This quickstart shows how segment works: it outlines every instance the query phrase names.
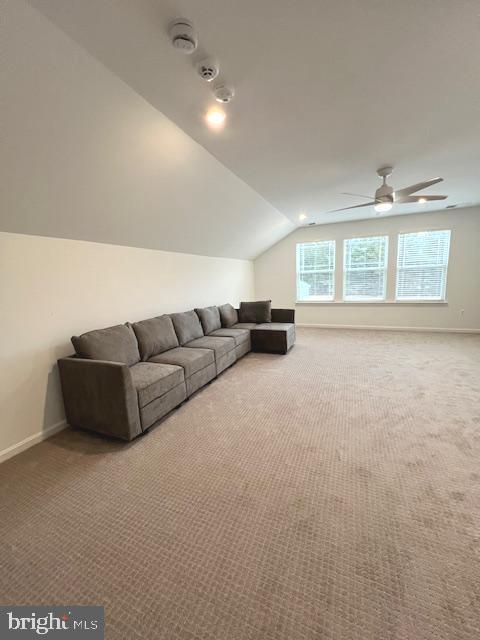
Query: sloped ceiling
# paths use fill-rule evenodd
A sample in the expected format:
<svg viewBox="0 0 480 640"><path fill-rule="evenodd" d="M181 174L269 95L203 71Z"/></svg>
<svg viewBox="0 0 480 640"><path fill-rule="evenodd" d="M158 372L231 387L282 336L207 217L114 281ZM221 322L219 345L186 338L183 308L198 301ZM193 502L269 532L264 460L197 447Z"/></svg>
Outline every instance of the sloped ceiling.
<svg viewBox="0 0 480 640"><path fill-rule="evenodd" d="M22 0L3 4L4 41L2 51L2 92L7 99L2 102L0 230L13 232L84 240L221 257L252 259L290 231L294 224L159 111L44 16ZM88 3L91 9L103 3Z"/></svg>
<svg viewBox="0 0 480 640"><path fill-rule="evenodd" d="M294 0L104 0L93 2L82 0L30 0L51 19L272 204L297 224L300 211L308 213L308 222L322 223L372 217L371 208L348 213L324 214L328 210L360 202L340 193L344 191L372 194L378 185L375 169L388 163L396 167L391 183L397 188L440 174L446 181L432 192L449 194L445 203L395 208L391 215L423 211L451 205L463 206L480 203L478 172L480 157L480 84L477 77L480 66L480 12L478 0ZM207 53L220 59L224 79L234 84L238 94L228 108L228 124L221 133L214 133L204 125L203 114L212 102L210 87L195 75L194 62ZM166 30L171 19L182 16L192 19L198 29L201 46L197 56L185 57L172 50Z"/></svg>

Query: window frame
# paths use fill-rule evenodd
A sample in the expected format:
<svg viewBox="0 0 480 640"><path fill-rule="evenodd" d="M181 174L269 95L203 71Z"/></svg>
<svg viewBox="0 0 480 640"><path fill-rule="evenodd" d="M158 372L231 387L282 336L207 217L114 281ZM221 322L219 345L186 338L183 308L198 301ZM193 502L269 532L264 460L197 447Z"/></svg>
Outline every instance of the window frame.
<svg viewBox="0 0 480 640"><path fill-rule="evenodd" d="M448 306L448 269L450 262L452 245L455 241L456 233L455 227L448 229L443 225L433 225L426 228L419 228L415 225L409 226L408 224L402 229L389 231L378 234L367 233L347 234L336 233L334 238L323 238L296 242L295 245L321 242L326 240L335 241L334 300L307 300L295 299L295 306L312 305L357 306L374 305L381 306L385 305L394 306ZM449 261L447 268L447 276L445 282L445 298L441 300L426 300L422 299L400 300L395 299L396 287L398 250L398 236L403 234L433 231L441 231L450 229ZM388 236L387 275L387 279L385 283L386 297L382 300L345 300L343 296L344 290L344 259L343 255L345 240L350 240L356 238L364 238L380 236ZM297 294L297 270L295 264L295 288Z"/></svg>
<svg viewBox="0 0 480 640"><path fill-rule="evenodd" d="M331 303L335 302L336 290L336 264L337 258L336 243L336 239L323 239L296 243L295 257L296 271L296 302L305 304L312 303L314 304ZM318 244L322 243L328 243L333 245L333 269L316 269L309 271L300 271L299 246ZM331 296L319 297L309 299L300 297L299 287L300 277L302 273L331 273L332 281L332 292Z"/></svg>
<svg viewBox="0 0 480 640"><path fill-rule="evenodd" d="M342 303L349 304L372 304L387 303L388 274L389 268L389 253L390 235L388 234L374 234L356 235L344 238L343 239L342 283ZM357 269L357 271L373 271L375 270L384 272L383 288L382 297L372 297L368 298L356 297L346 297L346 280L347 274L356 269L347 269L346 263L347 257L347 243L353 240L371 239L370 238L385 238L385 259L383 268L365 267Z"/></svg>
<svg viewBox="0 0 480 640"><path fill-rule="evenodd" d="M395 264L395 281L394 302L400 304L447 304L447 298L448 273L450 262L450 253L452 242L453 230L442 227L437 228L419 229L398 231L396 234L397 252ZM399 249L400 243L400 236L410 235L424 233L433 233L442 231L448 231L449 235L447 257L445 268L445 273L443 291L442 297L438 298L431 298L427 297L421 298L414 298L398 297L398 291L399 275L400 271L406 269L405 267L399 267L399 259L400 253ZM430 265L430 268L439 268L441 265ZM429 265L421 265L427 269Z"/></svg>

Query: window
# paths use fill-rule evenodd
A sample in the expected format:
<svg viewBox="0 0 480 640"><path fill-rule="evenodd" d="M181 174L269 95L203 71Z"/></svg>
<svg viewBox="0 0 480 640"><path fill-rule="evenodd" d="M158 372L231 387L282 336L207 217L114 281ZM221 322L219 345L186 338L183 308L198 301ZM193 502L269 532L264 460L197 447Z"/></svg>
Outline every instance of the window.
<svg viewBox="0 0 480 640"><path fill-rule="evenodd" d="M385 300L386 291L388 236L373 237L357 238L344 240L344 288L343 297L345 301L366 301Z"/></svg>
<svg viewBox="0 0 480 640"><path fill-rule="evenodd" d="M398 241L396 300L441 300L445 299L450 240L451 231L447 230L399 234Z"/></svg>
<svg viewBox="0 0 480 640"><path fill-rule="evenodd" d="M331 240L324 241L312 242L297 244L296 251L297 273L297 301L331 301L334 299L335 279L335 241Z"/></svg>

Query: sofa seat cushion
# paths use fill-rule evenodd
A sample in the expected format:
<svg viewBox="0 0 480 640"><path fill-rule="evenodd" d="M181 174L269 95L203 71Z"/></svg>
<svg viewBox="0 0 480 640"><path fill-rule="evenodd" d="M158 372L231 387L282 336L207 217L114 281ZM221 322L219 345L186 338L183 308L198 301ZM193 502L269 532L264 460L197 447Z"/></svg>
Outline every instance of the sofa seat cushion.
<svg viewBox="0 0 480 640"><path fill-rule="evenodd" d="M216 306L211 306L206 308L196 309L195 310L201 322L204 334L207 335L213 331L221 328L221 323L219 311Z"/></svg>
<svg viewBox="0 0 480 640"><path fill-rule="evenodd" d="M184 372L182 367L168 364L163 364L143 363L134 364L130 369L133 384L137 391L138 395L139 407L142 408L154 400L162 396L175 387L184 382Z"/></svg>
<svg viewBox="0 0 480 640"><path fill-rule="evenodd" d="M246 329L222 328L217 330L210 333L209 336L218 337L229 337L233 338L235 342L235 347L249 340L250 338L250 330Z"/></svg>
<svg viewBox="0 0 480 640"><path fill-rule="evenodd" d="M132 326L138 341L140 354L142 361L147 361L150 357L179 346L178 339L171 319L169 315L164 315L134 323Z"/></svg>
<svg viewBox="0 0 480 640"><path fill-rule="evenodd" d="M95 330L85 333L79 336L73 336L71 340L77 355L82 358L117 362L132 366L140 361L140 355L137 340L131 325L127 324L123 324L103 329Z"/></svg>
<svg viewBox="0 0 480 640"><path fill-rule="evenodd" d="M240 329L251 330L257 327L257 323L236 323L230 328L235 329Z"/></svg>
<svg viewBox="0 0 480 640"><path fill-rule="evenodd" d="M182 346L191 341L204 335L201 323L197 314L194 310L185 312L170 314L180 346Z"/></svg>
<svg viewBox="0 0 480 640"><path fill-rule="evenodd" d="M208 349L192 349L184 347L177 347L156 356L150 358L149 362L154 363L162 363L176 365L183 367L185 374L185 378L189 378L193 374L210 365L215 363L214 353Z"/></svg>
<svg viewBox="0 0 480 640"><path fill-rule="evenodd" d="M251 340L249 339L248 341L244 342L236 347L235 352L236 350L236 360L238 360L245 355L251 351Z"/></svg>
<svg viewBox="0 0 480 640"><path fill-rule="evenodd" d="M140 407L140 415L142 426L144 431L160 420L180 404L187 398L186 387L186 383L181 383L162 396L154 400L144 407Z"/></svg>
<svg viewBox="0 0 480 640"><path fill-rule="evenodd" d="M228 328L234 326L238 321L238 313L236 309L232 305L228 303L218 307L219 312L222 326Z"/></svg>
<svg viewBox="0 0 480 640"><path fill-rule="evenodd" d="M241 302L239 312L238 314L240 323L265 323L271 321L271 300L263 301Z"/></svg>
<svg viewBox="0 0 480 640"><path fill-rule="evenodd" d="M190 342L185 345L188 348L197 349L197 348L214 350L215 358L217 360L222 356L234 349L235 349L235 342L233 338L227 337L218 337L204 336L206 337L199 338Z"/></svg>

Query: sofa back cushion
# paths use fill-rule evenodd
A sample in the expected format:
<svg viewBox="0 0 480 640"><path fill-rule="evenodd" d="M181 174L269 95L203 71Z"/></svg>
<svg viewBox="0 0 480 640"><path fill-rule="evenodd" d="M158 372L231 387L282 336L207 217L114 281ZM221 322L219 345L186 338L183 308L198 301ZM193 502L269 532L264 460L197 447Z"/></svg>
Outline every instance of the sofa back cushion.
<svg viewBox="0 0 480 640"><path fill-rule="evenodd" d="M83 358L119 362L132 366L140 361L140 357L137 340L131 325L127 323L103 329L90 331L79 336L73 336L71 340L77 355Z"/></svg>
<svg viewBox="0 0 480 640"><path fill-rule="evenodd" d="M197 338L203 337L203 330L198 316L194 310L191 311L171 314L170 316L172 320L179 343L183 345Z"/></svg>
<svg viewBox="0 0 480 640"><path fill-rule="evenodd" d="M239 322L237 310L229 303L218 307L219 312L222 326L228 328Z"/></svg>
<svg viewBox="0 0 480 640"><path fill-rule="evenodd" d="M151 357L162 353L168 350L179 346L178 339L170 316L166 315L157 317L134 323L132 326L138 341L140 354L142 361L146 361Z"/></svg>
<svg viewBox="0 0 480 640"><path fill-rule="evenodd" d="M271 322L271 301L257 301L253 302L241 302L239 312L239 323L262 323Z"/></svg>
<svg viewBox="0 0 480 640"><path fill-rule="evenodd" d="M207 335L213 331L217 330L221 328L221 323L219 311L216 306L211 306L204 308L195 310L201 322L204 334Z"/></svg>

